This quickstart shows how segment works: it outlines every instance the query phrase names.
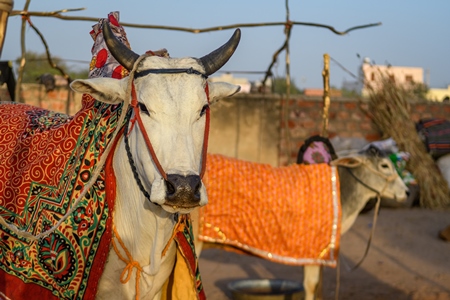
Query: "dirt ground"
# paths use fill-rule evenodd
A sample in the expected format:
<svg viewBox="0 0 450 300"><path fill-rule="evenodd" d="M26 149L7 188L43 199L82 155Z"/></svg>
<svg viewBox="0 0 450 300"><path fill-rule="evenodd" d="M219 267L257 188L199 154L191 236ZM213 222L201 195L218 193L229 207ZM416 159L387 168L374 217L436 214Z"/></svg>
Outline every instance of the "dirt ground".
<svg viewBox="0 0 450 300"><path fill-rule="evenodd" d="M376 300L450 300L450 242L446 242L438 238L439 231L450 226L450 210L430 210L415 208L382 208L377 223L375 235L368 255L360 267L352 271L348 269L358 262L364 254L373 219L373 211L359 216L354 226L341 238L339 299ZM207 248L201 254L199 264L207 299L216 300L233 299L226 285L234 280L243 279L277 278L299 281L303 281L303 268L273 263L260 258L231 252L215 248ZM323 279L323 300L335 299L337 268L325 268Z"/></svg>

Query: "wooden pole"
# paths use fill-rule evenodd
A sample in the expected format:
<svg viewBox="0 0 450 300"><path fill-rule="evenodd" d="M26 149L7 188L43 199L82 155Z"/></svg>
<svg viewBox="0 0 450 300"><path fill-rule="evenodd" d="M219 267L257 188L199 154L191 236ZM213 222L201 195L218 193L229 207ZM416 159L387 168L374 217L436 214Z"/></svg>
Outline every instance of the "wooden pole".
<svg viewBox="0 0 450 300"><path fill-rule="evenodd" d="M24 102L24 101L20 96L20 92L23 76L26 60L25 53L26 55L26 45L25 41L26 29L27 18L23 18L22 20L21 29L21 57L20 64L18 70L18 76L15 89L15 97L14 101L17 102ZM31 0L27 0L24 6L24 11L27 11Z"/></svg>
<svg viewBox="0 0 450 300"><path fill-rule="evenodd" d="M323 92L323 111L322 116L323 120L322 135L324 137L328 137L328 118L329 114L330 98L329 93L330 95L329 76L329 64L330 58L328 54L324 54L324 67L322 72L323 80L324 91Z"/></svg>
<svg viewBox="0 0 450 300"><path fill-rule="evenodd" d="M286 11L286 22L285 33L286 39L285 43L286 59L286 100L283 106L284 130L285 135L286 143L287 164L290 165L292 160L291 150L291 140L289 124L289 110L288 108L290 104L290 92L291 88L290 67L290 60L289 41L292 27L290 23L288 0L285 1Z"/></svg>
<svg viewBox="0 0 450 300"><path fill-rule="evenodd" d="M2 51L6 33L7 28L7 24L8 18L13 7L13 1L11 0L0 0L0 57L2 52Z"/></svg>

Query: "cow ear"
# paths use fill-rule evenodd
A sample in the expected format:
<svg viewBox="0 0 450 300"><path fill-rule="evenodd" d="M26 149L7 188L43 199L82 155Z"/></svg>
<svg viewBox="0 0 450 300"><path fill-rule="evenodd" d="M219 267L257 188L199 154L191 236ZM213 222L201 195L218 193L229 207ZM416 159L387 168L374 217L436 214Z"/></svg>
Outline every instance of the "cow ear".
<svg viewBox="0 0 450 300"><path fill-rule="evenodd" d="M122 80L115 79L109 78L94 78L82 80L83 79L74 80L70 85L72 89L76 92L87 94L91 95L95 99L108 104L117 104L123 102L125 97L126 85L126 81Z"/></svg>
<svg viewBox="0 0 450 300"><path fill-rule="evenodd" d="M355 168L359 166L363 163L363 161L362 157L358 156L351 156L347 157L344 157L338 158L330 162L331 165L336 166L341 166L351 168Z"/></svg>
<svg viewBox="0 0 450 300"><path fill-rule="evenodd" d="M210 105L216 102L222 98L229 97L235 94L240 91L240 87L241 86L223 82L210 82L208 83L209 89Z"/></svg>

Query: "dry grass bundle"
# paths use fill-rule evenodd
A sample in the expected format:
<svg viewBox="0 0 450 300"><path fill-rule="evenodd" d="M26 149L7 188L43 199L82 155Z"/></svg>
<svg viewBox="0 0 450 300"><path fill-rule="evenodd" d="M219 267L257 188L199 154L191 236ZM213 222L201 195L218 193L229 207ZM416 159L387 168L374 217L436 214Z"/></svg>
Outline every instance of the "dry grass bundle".
<svg viewBox="0 0 450 300"><path fill-rule="evenodd" d="M419 185L420 189L420 206L427 208L437 208L450 207L450 191L447 183L442 176L433 159L427 152L425 146L418 136L414 123L410 117L410 107L408 100L414 99L412 93L408 90L397 85L386 76L382 76L382 88L369 88L369 113L373 121L384 135L392 137L396 142L400 150L410 153L410 159L407 166L408 170L413 174Z"/></svg>

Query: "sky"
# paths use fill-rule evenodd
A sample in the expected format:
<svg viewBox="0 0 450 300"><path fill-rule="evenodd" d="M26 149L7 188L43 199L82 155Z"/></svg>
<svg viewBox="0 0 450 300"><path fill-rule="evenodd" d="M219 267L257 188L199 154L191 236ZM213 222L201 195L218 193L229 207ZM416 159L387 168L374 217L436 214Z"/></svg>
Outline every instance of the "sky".
<svg viewBox="0 0 450 300"><path fill-rule="evenodd" d="M330 63L330 85L339 88L344 81L354 81L351 73L356 75L363 59L367 57L375 64L424 68L424 80L432 88L446 88L450 83L450 27L447 23L450 4L449 0L382 0L372 1L350 0L289 0L288 4L290 21L318 23L331 26L340 32L355 26L382 22L380 26L356 30L342 36L323 28L294 25L290 40L290 72L292 80L298 88L322 88L323 54L328 53L332 59ZM67 16L84 16L104 19L110 11L120 11L120 21L128 23L200 28L247 23L282 22L286 21L286 0L177 0L156 1L152 0L79 0L75 1L59 0L31 0L29 11L49 12L65 9L85 8L86 10L63 13ZM132 49L140 55L149 50L167 49L172 57L200 57L214 50L228 40L234 29L195 34L187 32L125 27ZM284 26L242 28L241 42L234 55L221 71L230 71L234 77L246 77L252 81L261 80L265 75L244 72L266 72L272 60L272 56L285 42ZM68 21L55 18L34 17L30 19L45 37L51 54L67 61L71 66L88 69L93 41L89 34L94 21ZM14 60L21 55L20 33L21 29L21 16L9 17L6 36L0 60ZM39 53L46 52L42 42L33 29L27 26L26 49ZM272 70L275 76L285 77L285 51L278 56L278 61ZM14 10L23 10L26 0L14 0Z"/></svg>

